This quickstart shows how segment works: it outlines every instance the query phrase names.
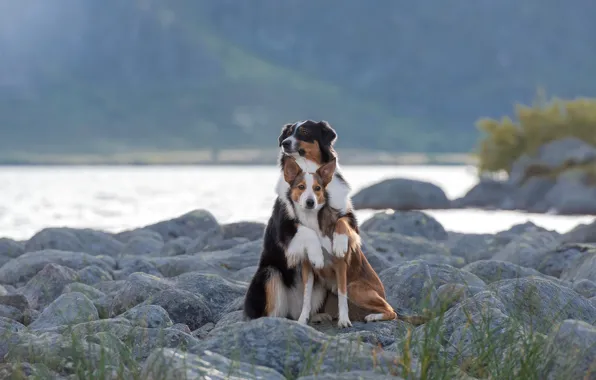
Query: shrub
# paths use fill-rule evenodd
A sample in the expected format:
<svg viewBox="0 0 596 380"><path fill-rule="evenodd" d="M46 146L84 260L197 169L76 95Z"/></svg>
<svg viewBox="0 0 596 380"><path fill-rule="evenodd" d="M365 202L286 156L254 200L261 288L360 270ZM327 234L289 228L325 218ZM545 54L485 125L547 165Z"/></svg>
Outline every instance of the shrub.
<svg viewBox="0 0 596 380"><path fill-rule="evenodd" d="M482 119L477 122L477 127L486 134L480 144L479 155L479 168L481 172L493 172L504 171L509 173L514 162L524 154L533 155L543 145L558 139L569 137L575 137L596 146L596 98L578 98L571 100L565 100L554 98L548 102L540 101L532 106L528 106L517 104L515 110L517 121L505 116L501 120L487 119Z"/></svg>

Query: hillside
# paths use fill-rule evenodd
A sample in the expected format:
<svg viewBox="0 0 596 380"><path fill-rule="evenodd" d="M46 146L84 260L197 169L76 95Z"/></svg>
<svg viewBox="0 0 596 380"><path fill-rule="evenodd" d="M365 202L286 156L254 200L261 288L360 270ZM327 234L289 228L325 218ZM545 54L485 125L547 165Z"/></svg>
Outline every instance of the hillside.
<svg viewBox="0 0 596 380"><path fill-rule="evenodd" d="M592 68L596 66L594 4L586 0L576 1L573 8L548 0L486 2L452 1L447 5L437 0L416 3L385 0L375 1L375 8L362 1L294 1L254 0L247 2L229 0L119 1L63 0L52 2L33 0L27 3L0 2L0 149L3 156L21 152L115 152L131 150L191 149L210 147L267 147L274 143L283 122L307 118L328 120L339 129L341 147L407 151L453 152L470 150L478 139L474 124L476 118L510 113L513 102L529 102L540 85L556 96L596 95L596 81Z"/></svg>

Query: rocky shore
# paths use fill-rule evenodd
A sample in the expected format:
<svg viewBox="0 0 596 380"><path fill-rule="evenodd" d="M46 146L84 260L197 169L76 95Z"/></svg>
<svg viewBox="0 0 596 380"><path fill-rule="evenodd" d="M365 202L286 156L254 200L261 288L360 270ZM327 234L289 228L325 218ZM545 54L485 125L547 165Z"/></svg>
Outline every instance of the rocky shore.
<svg viewBox="0 0 596 380"><path fill-rule="evenodd" d="M596 224L579 226L564 235L527 223L493 235L452 233L429 215L418 211L379 212L361 225L365 253L385 284L388 301L402 314L427 314L433 319L418 328L401 321L366 323L354 321L351 328L339 330L332 324L301 325L294 321L276 318L243 321L241 307L247 284L258 265L264 224L248 222L221 225L208 211L197 210L168 221L114 234L87 229L47 228L25 241L0 239L0 378L85 379L245 379L596 379L594 364L596 346Z"/></svg>
<svg viewBox="0 0 596 380"><path fill-rule="evenodd" d="M523 155L513 163L511 170L506 179L500 179L483 175L477 184L461 198L450 200L439 186L428 182L401 178L389 179L365 188L353 196L354 207L358 209L384 209L389 208L399 210L448 209L471 208L501 210L515 210L536 213L551 213L563 215L596 215L596 147L575 138L566 138L545 144L533 155Z"/></svg>

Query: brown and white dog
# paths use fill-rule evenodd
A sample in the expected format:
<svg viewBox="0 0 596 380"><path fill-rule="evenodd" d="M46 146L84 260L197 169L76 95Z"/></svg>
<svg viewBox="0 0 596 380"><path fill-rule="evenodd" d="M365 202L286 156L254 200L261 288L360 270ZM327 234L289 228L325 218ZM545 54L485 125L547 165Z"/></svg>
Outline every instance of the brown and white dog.
<svg viewBox="0 0 596 380"><path fill-rule="evenodd" d="M370 313L363 319L368 322L395 319L398 315L385 299L385 292L381 281L361 250L359 234L343 225L340 212L332 207L327 201L328 195L326 190L332 180L336 167L335 159L321 166L314 172L305 172L292 158L284 162L284 178L290 187L290 198L294 205L296 215L301 224L317 232L322 245L327 253L325 257L326 265L322 268L313 268L308 260L302 261L302 277L304 289L302 310L298 321L305 324L313 311L315 315L319 311L311 309L320 305L312 305L313 286L318 282L338 296L338 307L339 311L338 328L346 327L351 325L348 306L348 299L354 304ZM331 238L337 234L338 229L344 229L349 242L347 252L342 257L331 254Z"/></svg>

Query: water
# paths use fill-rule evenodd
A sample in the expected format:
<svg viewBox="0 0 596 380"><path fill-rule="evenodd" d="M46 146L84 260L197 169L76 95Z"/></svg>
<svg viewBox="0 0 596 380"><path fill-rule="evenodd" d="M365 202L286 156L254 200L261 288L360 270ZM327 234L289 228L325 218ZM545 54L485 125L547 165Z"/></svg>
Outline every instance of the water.
<svg viewBox="0 0 596 380"><path fill-rule="evenodd" d="M279 172L276 166L247 167L243 166L187 166L183 167L0 167L0 237L27 239L42 228L53 226L84 227L113 231L138 227L174 217L194 209L207 208L223 223L244 220L267 221L275 197L274 188ZM450 198L460 197L477 182L472 168L460 166L343 166L342 170L355 191L386 178L401 177L430 181L442 187ZM495 232L506 229L515 224L530 221L550 229L565 232L579 223L591 222L594 218L587 216L555 216L502 211L460 210L427 211L440 221L448 230L464 232ZM371 216L372 210L357 211L360 222Z"/></svg>

